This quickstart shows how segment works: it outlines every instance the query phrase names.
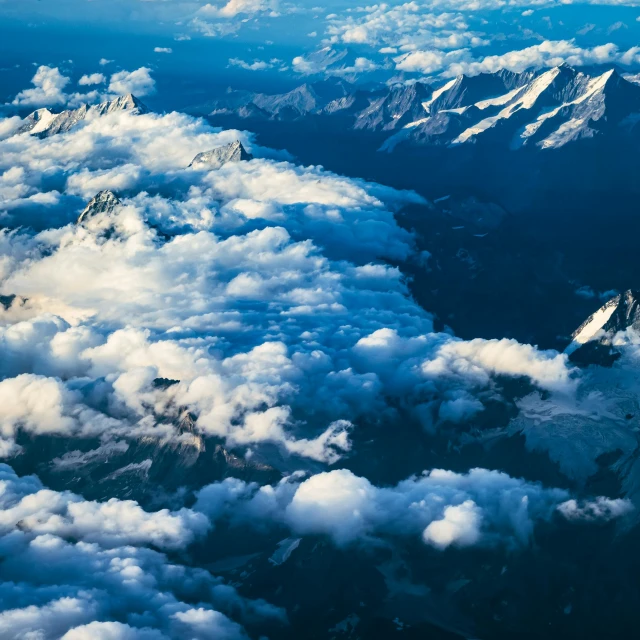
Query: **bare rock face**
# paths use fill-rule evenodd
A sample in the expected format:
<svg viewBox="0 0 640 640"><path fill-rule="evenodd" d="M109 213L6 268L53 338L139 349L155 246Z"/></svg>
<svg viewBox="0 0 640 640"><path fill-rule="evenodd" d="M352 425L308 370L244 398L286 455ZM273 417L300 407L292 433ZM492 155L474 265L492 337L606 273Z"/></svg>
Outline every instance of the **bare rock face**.
<svg viewBox="0 0 640 640"><path fill-rule="evenodd" d="M117 112L128 112L134 115L140 115L149 111L132 93L106 102L92 106L85 104L77 109L63 111L57 115L46 109L39 109L26 117L23 126L19 129L19 133L27 133L43 138L68 131L78 123L88 118L106 115Z"/></svg>
<svg viewBox="0 0 640 640"><path fill-rule="evenodd" d="M236 162L252 160L253 156L247 152L240 141L236 141L220 147L215 148L209 151L198 154L193 160L189 166L195 168L219 168L230 162Z"/></svg>
<svg viewBox="0 0 640 640"><path fill-rule="evenodd" d="M100 192L90 201L77 220L77 224L81 224L86 223L89 219L98 214L109 213L113 212L117 206L118 206L122 203L113 192L108 190Z"/></svg>

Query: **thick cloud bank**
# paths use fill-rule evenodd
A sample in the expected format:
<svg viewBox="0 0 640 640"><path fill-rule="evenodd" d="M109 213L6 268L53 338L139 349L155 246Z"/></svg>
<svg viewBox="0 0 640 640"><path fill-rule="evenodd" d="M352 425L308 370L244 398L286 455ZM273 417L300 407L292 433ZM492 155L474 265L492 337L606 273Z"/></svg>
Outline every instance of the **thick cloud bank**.
<svg viewBox="0 0 640 640"><path fill-rule="evenodd" d="M496 471L473 469L466 475L438 469L403 481L394 487L376 487L366 479L343 469L317 474L307 479L288 477L276 486L260 486L230 479L201 489L194 508L216 519L227 516L235 524L257 522L263 526L266 520L284 524L296 535L327 535L340 545L366 541L375 537L421 537L426 544L441 549L453 546L491 545L498 544L516 547L530 543L536 521L550 520L556 512L569 520L607 520L625 515L633 508L627 501L602 498L578 505L565 490L544 488Z"/></svg>
<svg viewBox="0 0 640 640"><path fill-rule="evenodd" d="M530 543L536 522L562 516L568 520L604 521L625 515L632 508L625 501L602 499L579 504L563 490L543 488L498 472L476 469L465 475L439 470L407 479L394 487L380 488L344 469L304 478L295 473L274 486L260 486L231 478L199 490L193 510L146 512L136 502L111 499L105 502L86 501L76 494L46 490L35 476L18 477L8 465L0 466L0 568L4 581L0 586L0 633L2 637L141 639L182 638L246 639L243 625L287 624L286 612L263 601L245 599L208 572L168 560L162 551L185 552L194 541L202 539L223 520L229 527L286 528L298 536L328 536L339 546L421 537L425 544L437 549L498 544L516 548Z"/></svg>
<svg viewBox="0 0 640 640"><path fill-rule="evenodd" d="M248 601L205 571L169 562L161 550L181 550L206 533L210 524L205 516L185 509L178 512L145 512L136 503L112 499L103 503L88 502L76 495L45 490L35 476L18 478L10 467L0 464L0 563L3 579L1 585L0 637L57 639L114 638L158 639L172 637L246 639L243 622L259 620L286 623L284 612L262 601Z"/></svg>
<svg viewBox="0 0 640 640"><path fill-rule="evenodd" d="M156 464L147 458L112 473L99 500L87 500L75 492L49 490L34 476L19 476L7 465L0 466L1 637L48 638L244 638L261 625L286 624L285 612L260 600L247 600L205 570L192 567L191 550L223 527L322 537L339 546L409 540L437 549L475 546L518 548L530 543L537 522L610 520L625 515L632 508L624 501L577 501L569 493L480 468L461 474L435 469L386 487L344 468L360 435L373 423L412 423L425 438L473 420L491 403L501 403L504 379L524 379L544 398L574 399L579 379L566 356L508 340L462 340L434 330L433 317L414 303L399 265L416 259L412 235L397 224L394 213L402 207L427 205L419 196L282 160L241 131L220 131L184 114L137 114L113 108L103 116L94 111L64 132L46 136L20 131L25 122L15 117L0 121L0 210L4 226L0 233L0 456L15 466L31 459L39 470L80 469L85 462L141 443L150 448L189 442L199 451L213 441L239 468L258 453L275 462L268 469L283 479L261 484L232 478L171 496L178 506L155 511L109 493L126 470ZM255 157L213 168L188 166L196 155L237 140ZM46 95L68 101L60 77L41 68L36 86L16 97L17 104ZM110 84L137 83L148 88L146 72L111 77ZM93 195L105 190L94 209L77 219ZM87 77L83 85L106 83L106 77Z"/></svg>
<svg viewBox="0 0 640 640"><path fill-rule="evenodd" d="M461 341L433 330L432 317L411 300L401 271L384 261L414 260L412 236L396 224L393 211L408 204L421 205L418 195L261 157L268 154L240 132L214 130L201 121L178 113L163 115L116 112L83 120L68 132L42 138L21 132L0 140L0 181L7 184L0 207L9 226L0 235L0 292L6 296L0 315L2 451L17 453L16 435L21 432L101 437L171 436L172 424L186 407L194 414L197 430L241 449L272 442L288 453L332 464L350 451L349 433L360 419L399 404L429 429L443 421L460 422L483 410L483 400L500 396L495 376L526 377L544 391L572 393L573 373L564 356L508 341ZM187 168L196 154L239 138L258 158L229 164L212 171ZM121 204L78 225L73 222L90 197L107 188L118 194ZM160 377L176 383L159 387L153 382ZM38 232L11 228L20 225L43 229Z"/></svg>

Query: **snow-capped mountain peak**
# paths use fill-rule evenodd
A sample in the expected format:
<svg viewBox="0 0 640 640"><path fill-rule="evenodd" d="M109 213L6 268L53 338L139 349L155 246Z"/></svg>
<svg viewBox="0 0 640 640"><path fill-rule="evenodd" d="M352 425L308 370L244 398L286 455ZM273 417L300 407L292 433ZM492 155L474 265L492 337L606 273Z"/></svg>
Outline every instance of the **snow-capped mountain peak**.
<svg viewBox="0 0 640 640"><path fill-rule="evenodd" d="M610 345L613 337L619 332L629 329L640 330L640 291L629 290L611 299L587 319L572 335L572 341L564 352L570 355L588 343L595 342L605 345Z"/></svg>
<svg viewBox="0 0 640 640"><path fill-rule="evenodd" d="M253 156L247 152L242 144L238 139L228 144L199 154L195 156L189 167L202 168L218 168L230 162L236 162L252 160Z"/></svg>
<svg viewBox="0 0 640 640"><path fill-rule="evenodd" d="M94 105L84 104L77 109L65 110L56 115L47 109L41 109L34 112L24 119L24 123L19 132L34 135L43 138L68 131L78 123L87 119L118 112L126 112L136 115L147 113L148 109L133 94L128 94Z"/></svg>
<svg viewBox="0 0 640 640"><path fill-rule="evenodd" d="M403 129L385 142L382 148L390 152L400 143L407 142L413 145L449 145L454 146L491 140L494 146L501 145L506 149L518 149L524 146L535 146L541 149L558 149L575 140L594 137L607 132L614 134L622 127L631 127L639 120L640 106L640 86L622 77L613 69L592 77L564 64L535 74L481 74L472 78L461 76L436 89L428 100L423 103L427 115L404 125Z"/></svg>
<svg viewBox="0 0 640 640"><path fill-rule="evenodd" d="M117 196L110 190L103 190L94 196L80 215L77 220L77 224L83 224L93 217L99 214L108 214L113 212L121 203Z"/></svg>
<svg viewBox="0 0 640 640"><path fill-rule="evenodd" d="M452 141L453 144L460 144L468 141L472 138L492 127L501 120L510 118L517 112L521 110L529 110L534 108L541 95L549 88L560 72L560 68L555 67L539 76L532 82L521 89L493 100L493 105L500 105L502 99L507 105L495 115L483 119L463 132ZM487 101L482 101L484 111L488 106Z"/></svg>

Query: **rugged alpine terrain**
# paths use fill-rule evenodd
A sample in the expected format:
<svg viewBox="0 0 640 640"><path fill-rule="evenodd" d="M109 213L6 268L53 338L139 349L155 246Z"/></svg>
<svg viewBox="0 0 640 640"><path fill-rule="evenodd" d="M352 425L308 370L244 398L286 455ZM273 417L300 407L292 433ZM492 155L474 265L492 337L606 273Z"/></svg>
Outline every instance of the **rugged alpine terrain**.
<svg viewBox="0 0 640 640"><path fill-rule="evenodd" d="M536 72L513 73L509 71L457 77L441 85L410 82L369 90L353 87L342 81L302 85L285 94L272 95L232 92L211 110L211 115L235 115L249 119L257 117L278 120L296 120L313 114L345 119L352 130L388 132L380 150L392 153L399 146L451 146L469 144L483 144L515 150L525 147L556 149L585 138L625 136L635 130L640 110L640 87L631 78L627 79L614 69L591 75L566 65Z"/></svg>
<svg viewBox="0 0 640 640"><path fill-rule="evenodd" d="M4 222L0 279L0 569L9 598L2 614L25 638L48 629L72 630L89 624L113 623L149 638L195 637L296 639L487 638L499 640L580 637L625 638L636 617L640 494L638 349L640 330L634 226L618 211L626 233L605 246L590 225L600 212L592 206L576 224L577 203L562 221L489 190L479 191L468 171L479 158L495 161L484 173L549 166L632 142L639 87L611 70L588 74L563 66L534 73L500 73L357 90L345 78L306 85L280 96L230 91L209 119L256 128L258 133L212 127L205 120L179 113L153 114L133 95L68 110L42 110L11 120L0 144ZM357 172L378 183L330 171L355 159ZM565 172L564 196L575 196L571 173L582 166L574 162ZM273 139L307 164L260 145ZM440 181L440 160L459 173Z"/></svg>
<svg viewBox="0 0 640 640"><path fill-rule="evenodd" d="M208 114L213 121L252 127L268 145L282 145L305 158L315 156L322 163L344 172L355 166L365 176L400 186L416 189L433 198L450 193L481 195L514 211L534 214L539 208L548 209L561 200L563 209L579 208L595 199L604 203L610 190L634 190L631 178L637 169L638 116L640 112L640 87L631 76L624 77L616 68L575 69L565 64L554 68L518 73L507 71L458 77L444 83L405 81L371 89L351 86L341 78L303 85L285 94L269 95L231 91L219 103L194 108L195 113Z"/></svg>
<svg viewBox="0 0 640 640"><path fill-rule="evenodd" d="M84 120L102 116L107 114L125 111L138 114L147 112L147 108L134 96L130 94L95 105L85 104L76 109L66 110L59 113L54 113L46 108L37 110L25 118L24 124L19 128L19 133L29 133L38 137L43 138L68 131L78 123Z"/></svg>

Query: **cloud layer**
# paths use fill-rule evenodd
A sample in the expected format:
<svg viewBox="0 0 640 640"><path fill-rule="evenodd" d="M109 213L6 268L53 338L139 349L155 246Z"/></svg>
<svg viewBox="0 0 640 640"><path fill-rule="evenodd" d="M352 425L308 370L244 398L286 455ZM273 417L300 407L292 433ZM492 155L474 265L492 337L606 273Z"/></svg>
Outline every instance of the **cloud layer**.
<svg viewBox="0 0 640 640"><path fill-rule="evenodd" d="M433 469L387 487L345 468L372 424L415 424L426 441L444 429L464 429L490 405L503 402L504 380L525 379L541 402L579 404L581 376L565 355L509 340L462 340L434 329L433 317L411 298L402 266L417 260L412 233L400 227L394 214L405 206L428 207L420 196L282 160L283 155L258 146L247 132L221 131L187 115L115 111L79 120L69 131L45 137L19 131L24 122L17 116L0 121L0 366L0 456L15 465L31 459L47 472L142 443L148 446L213 441L240 462L263 455L283 478L265 485L232 478L170 496L177 506L158 510L108 494L118 483L105 484L103 500L88 500L78 493L49 490L34 476L18 476L10 466L0 465L0 555L2 567L0 634L44 638L247 638L250 628L286 623L285 612L261 600L249 600L192 562L194 546L212 541L217 528L323 538L338 546L422 542L427 550L470 547L519 549L531 543L537 522L604 522L630 514L631 504L602 497L591 500L494 471L475 468L466 474ZM189 166L195 155L240 139L255 158L213 168ZM42 67L32 95L21 91L15 106L58 92L68 102L59 73ZM112 74L108 91L152 90L148 69ZM116 191L112 207L77 220L89 199L102 190ZM81 86L107 85L104 74L86 76Z"/></svg>

